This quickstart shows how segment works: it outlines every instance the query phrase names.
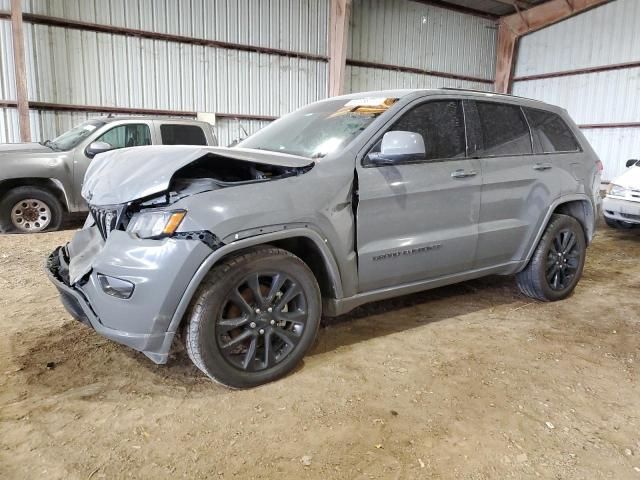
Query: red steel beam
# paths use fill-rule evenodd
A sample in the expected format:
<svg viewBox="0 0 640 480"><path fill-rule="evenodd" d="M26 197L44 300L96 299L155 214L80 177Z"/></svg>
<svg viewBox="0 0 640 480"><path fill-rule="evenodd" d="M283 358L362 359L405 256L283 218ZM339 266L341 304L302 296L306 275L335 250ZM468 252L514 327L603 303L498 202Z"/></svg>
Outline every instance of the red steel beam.
<svg viewBox="0 0 640 480"><path fill-rule="evenodd" d="M497 53L495 91L502 93L509 93L512 81L515 56L518 39L522 36L553 24L590 9L607 3L612 0L574 0L570 2L563 0L552 0L516 14L501 17L499 24Z"/></svg>

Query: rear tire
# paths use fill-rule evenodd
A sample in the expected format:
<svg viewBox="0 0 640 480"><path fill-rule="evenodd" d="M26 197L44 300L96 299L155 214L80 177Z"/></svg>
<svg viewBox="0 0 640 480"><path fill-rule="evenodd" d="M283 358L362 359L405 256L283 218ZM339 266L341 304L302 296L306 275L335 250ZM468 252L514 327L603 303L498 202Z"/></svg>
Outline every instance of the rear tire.
<svg viewBox="0 0 640 480"><path fill-rule="evenodd" d="M62 222L64 210L62 204L54 194L45 189L28 186L22 186L10 189L0 202L0 232L31 233L36 233L55 230L59 229Z"/></svg>
<svg viewBox="0 0 640 480"><path fill-rule="evenodd" d="M586 253L586 241L583 228L575 218L554 213L527 267L521 272L517 274L517 283L522 293L532 298L544 301L554 301L566 298L572 293L582 274Z"/></svg>
<svg viewBox="0 0 640 480"><path fill-rule="evenodd" d="M290 252L272 247L260 247L224 261L208 273L193 298L184 332L185 345L189 357L197 367L213 380L230 388L249 388L273 381L287 374L296 367L316 338L321 316L321 295L316 279L306 264Z"/></svg>

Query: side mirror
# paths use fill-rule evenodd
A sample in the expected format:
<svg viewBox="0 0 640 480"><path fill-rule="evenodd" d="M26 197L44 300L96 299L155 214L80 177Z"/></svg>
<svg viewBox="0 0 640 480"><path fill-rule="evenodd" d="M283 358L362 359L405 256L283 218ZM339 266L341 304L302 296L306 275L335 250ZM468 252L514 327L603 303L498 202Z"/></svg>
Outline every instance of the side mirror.
<svg viewBox="0 0 640 480"><path fill-rule="evenodd" d="M97 141L90 144L85 151L86 155L90 158L92 158L99 154L112 150L114 147L108 143L100 141Z"/></svg>
<svg viewBox="0 0 640 480"><path fill-rule="evenodd" d="M640 162L640 160L636 159L629 159L626 163L626 167L628 168L637 164Z"/></svg>
<svg viewBox="0 0 640 480"><path fill-rule="evenodd" d="M373 152L368 155L368 159L371 164L378 165L389 165L416 160L423 160L426 156L426 152L423 138L421 134L405 131L392 131L386 133L383 137L381 144L381 152Z"/></svg>

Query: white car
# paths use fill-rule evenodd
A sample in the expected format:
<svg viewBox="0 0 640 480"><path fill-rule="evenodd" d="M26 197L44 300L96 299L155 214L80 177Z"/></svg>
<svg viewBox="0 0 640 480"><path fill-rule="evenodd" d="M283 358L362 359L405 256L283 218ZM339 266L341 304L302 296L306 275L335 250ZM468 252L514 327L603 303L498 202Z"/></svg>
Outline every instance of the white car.
<svg viewBox="0 0 640 480"><path fill-rule="evenodd" d="M613 228L632 228L640 224L640 160L629 160L626 165L630 168L610 183L606 196L603 202L603 211L606 223Z"/></svg>

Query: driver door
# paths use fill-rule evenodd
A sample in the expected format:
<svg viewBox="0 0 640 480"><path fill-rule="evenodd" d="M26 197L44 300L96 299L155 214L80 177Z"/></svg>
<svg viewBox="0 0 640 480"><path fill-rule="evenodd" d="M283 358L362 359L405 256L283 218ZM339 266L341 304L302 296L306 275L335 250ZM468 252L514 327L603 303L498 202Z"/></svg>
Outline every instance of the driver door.
<svg viewBox="0 0 640 480"><path fill-rule="evenodd" d="M384 288L461 273L472 269L477 245L482 177L480 160L467 158L467 152L463 108L461 100L434 100L412 105L403 111L395 122L387 131L408 131L421 134L425 144L425 159L382 166L367 165L367 156L357 167L358 180L357 235L359 286L361 292ZM370 151L378 149L379 141Z"/></svg>

